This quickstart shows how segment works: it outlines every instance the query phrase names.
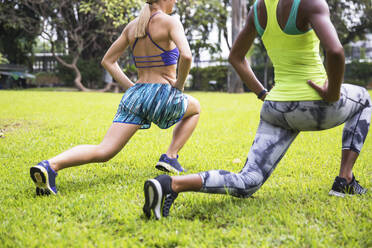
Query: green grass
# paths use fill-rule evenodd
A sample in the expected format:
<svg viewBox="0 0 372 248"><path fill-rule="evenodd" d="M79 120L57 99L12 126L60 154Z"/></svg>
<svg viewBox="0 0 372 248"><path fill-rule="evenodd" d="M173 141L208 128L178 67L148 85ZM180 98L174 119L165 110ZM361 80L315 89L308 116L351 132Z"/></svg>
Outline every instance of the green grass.
<svg viewBox="0 0 372 248"><path fill-rule="evenodd" d="M342 127L320 132L309 132L301 133L269 179L253 198L239 199L226 196L191 193L181 194L172 208L170 217L158 221L145 219L142 214L144 180L160 174L154 167L161 153L165 152L171 139L171 130L161 130L155 126L148 130L140 130L122 151L111 161L101 164L91 164L60 171L57 180L59 195L55 197L36 197L34 186L29 176L29 167L78 144L95 144L100 142L111 123L122 95L116 94L65 92L10 91L0 91L0 128L4 134L0 141L0 247L255 247L372 247L372 138L370 133L355 168L355 173L361 184L370 190L367 195L342 198L328 197L328 192L339 169ZM213 169L223 169L238 172L242 167L254 137L259 119L260 102L252 94L192 93L202 105L202 115L197 129L180 154L180 162L192 173Z"/></svg>
<svg viewBox="0 0 372 248"><path fill-rule="evenodd" d="M24 88L15 89L15 91L29 91L46 92L50 92L48 91L57 92L77 92L78 90L77 88L67 87L33 87L35 88L31 88L23 89Z"/></svg>

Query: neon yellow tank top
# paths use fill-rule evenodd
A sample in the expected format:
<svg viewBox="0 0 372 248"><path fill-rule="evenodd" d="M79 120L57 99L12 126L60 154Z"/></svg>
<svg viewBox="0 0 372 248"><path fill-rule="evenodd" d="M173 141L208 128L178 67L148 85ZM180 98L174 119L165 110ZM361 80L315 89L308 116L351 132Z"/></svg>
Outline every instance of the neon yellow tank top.
<svg viewBox="0 0 372 248"><path fill-rule="evenodd" d="M265 0L267 12L267 24L262 37L263 42L274 67L275 77L275 85L266 98L266 100L277 101L302 101L321 100L321 98L314 89L313 90L306 82L310 80L319 85L323 85L327 77L319 52L319 40L312 29L303 34L294 35L290 35L283 32L277 21L277 7L279 0Z"/></svg>

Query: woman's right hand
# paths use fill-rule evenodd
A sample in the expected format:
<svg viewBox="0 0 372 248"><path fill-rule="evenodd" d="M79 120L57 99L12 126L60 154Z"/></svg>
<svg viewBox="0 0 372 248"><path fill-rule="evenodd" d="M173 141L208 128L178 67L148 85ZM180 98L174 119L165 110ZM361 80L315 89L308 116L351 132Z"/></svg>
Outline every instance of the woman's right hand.
<svg viewBox="0 0 372 248"><path fill-rule="evenodd" d="M184 90L184 85L181 85L176 82L178 81L175 81L173 85L173 87L178 89L183 92Z"/></svg>
<svg viewBox="0 0 372 248"><path fill-rule="evenodd" d="M184 85L180 86L177 79L172 78L165 75L164 76L171 86L178 89L182 91L184 91L184 88L183 86Z"/></svg>
<svg viewBox="0 0 372 248"><path fill-rule="evenodd" d="M340 92L331 92L329 87L328 80L329 79L327 79L322 87L316 84L310 80L307 81L310 86L319 94L324 101L329 102L334 102L339 100L340 96Z"/></svg>

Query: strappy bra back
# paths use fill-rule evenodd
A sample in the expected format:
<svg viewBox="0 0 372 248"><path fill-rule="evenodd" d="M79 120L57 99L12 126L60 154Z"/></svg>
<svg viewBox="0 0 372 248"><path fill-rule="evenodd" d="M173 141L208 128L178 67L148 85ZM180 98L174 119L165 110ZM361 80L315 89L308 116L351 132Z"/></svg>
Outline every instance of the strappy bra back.
<svg viewBox="0 0 372 248"><path fill-rule="evenodd" d="M169 51L167 51L158 45L152 38L149 32L147 30L145 39L147 36L153 44L162 51L162 53L158 55L146 56L135 56L134 54L134 50L139 38L136 39L132 47L132 55L134 63L137 69L138 68L147 68L160 67L174 65L178 63L179 54L179 50L177 47ZM149 21L156 15L160 13L161 12L156 12L150 17Z"/></svg>

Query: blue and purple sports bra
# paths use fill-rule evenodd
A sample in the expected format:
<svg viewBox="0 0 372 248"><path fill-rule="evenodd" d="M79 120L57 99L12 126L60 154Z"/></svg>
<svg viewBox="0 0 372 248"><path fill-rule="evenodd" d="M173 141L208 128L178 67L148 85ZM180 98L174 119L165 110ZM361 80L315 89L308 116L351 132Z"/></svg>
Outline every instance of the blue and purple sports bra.
<svg viewBox="0 0 372 248"><path fill-rule="evenodd" d="M164 51L162 53L158 55L148 56L135 56L134 53L134 49L139 39L139 38L136 39L132 47L132 55L134 63L137 69L138 68L145 68L160 67L174 65L178 63L179 53L179 51L177 47L169 51L167 51L154 42L149 32L147 31L146 30L146 34L154 45L162 51ZM140 59L151 58L155 58L158 57L162 60L137 60ZM140 63L145 63L149 64L154 63L158 63L155 65L150 65L142 66L137 64L142 64ZM150 17L149 21L156 15L160 13L161 12L156 12ZM160 62L164 62L163 63L162 65L157 64Z"/></svg>

